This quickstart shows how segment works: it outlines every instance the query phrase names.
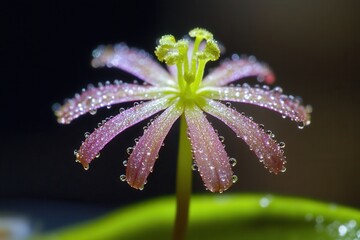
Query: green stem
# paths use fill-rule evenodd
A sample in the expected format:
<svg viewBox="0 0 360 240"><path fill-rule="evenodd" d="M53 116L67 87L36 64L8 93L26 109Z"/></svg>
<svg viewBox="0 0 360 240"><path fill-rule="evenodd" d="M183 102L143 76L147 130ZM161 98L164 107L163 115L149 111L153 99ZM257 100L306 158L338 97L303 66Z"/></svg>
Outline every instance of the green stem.
<svg viewBox="0 0 360 240"><path fill-rule="evenodd" d="M185 238L188 221L189 206L190 200L191 191L192 183L192 169L191 171L192 160L191 147L189 139L187 137L187 126L185 118L183 114L180 121L180 127L179 146L177 164L176 189L176 213L175 224L173 232L173 240L184 240Z"/></svg>

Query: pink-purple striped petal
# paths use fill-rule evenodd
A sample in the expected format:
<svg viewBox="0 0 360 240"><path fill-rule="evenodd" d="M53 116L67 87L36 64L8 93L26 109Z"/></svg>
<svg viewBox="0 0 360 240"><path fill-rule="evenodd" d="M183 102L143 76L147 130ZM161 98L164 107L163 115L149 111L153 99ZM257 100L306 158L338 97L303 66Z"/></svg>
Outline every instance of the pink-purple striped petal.
<svg viewBox="0 0 360 240"><path fill-rule="evenodd" d="M253 104L273 110L280 113L284 117L288 117L292 120L297 122L302 125L306 125L310 124L310 114L308 108L304 107L299 99L289 96L282 94L282 90L280 87L276 87L272 90L263 89L259 88L243 87L207 87L203 89L203 90L209 98L214 99L225 101L230 101Z"/></svg>
<svg viewBox="0 0 360 240"><path fill-rule="evenodd" d="M96 88L92 86L85 90L85 88L81 94L76 94L74 98L67 100L65 104L55 111L55 114L59 123L67 124L78 117L88 112L95 113L97 109L105 106L110 107L114 104L125 102L134 101L138 101L154 99L159 98L163 96L162 90L164 90L164 88L149 86L143 86L135 84L119 83L114 84L101 84Z"/></svg>
<svg viewBox="0 0 360 240"><path fill-rule="evenodd" d="M171 128L174 122L179 118L183 111L183 109L176 104L172 104L169 108L164 111L160 116L155 119L144 133L134 148L127 162L126 179L129 185L137 189L142 189L146 183L148 176L152 170L158 155L160 149L166 136Z"/></svg>
<svg viewBox="0 0 360 240"><path fill-rule="evenodd" d="M258 77L258 80L263 81L268 84L272 84L275 80L275 76L271 70L266 64L258 62L254 57L239 57L235 54L232 60L227 60L223 62L217 67L210 72L203 80L203 86L223 86L228 84L234 81L242 79L242 78L255 76Z"/></svg>
<svg viewBox="0 0 360 240"><path fill-rule="evenodd" d="M232 129L237 135L239 137L243 139L255 153L261 162L263 162L266 168L268 168L270 172L274 172L276 174L285 170L284 164L286 163L282 148L282 144L278 144L275 140L271 138L271 133L270 135L265 132L264 129L247 117L230 108L219 102L212 100L207 100L207 104L203 108L204 111L214 116L222 121Z"/></svg>
<svg viewBox="0 0 360 240"><path fill-rule="evenodd" d="M189 130L188 133L189 134L193 152L197 166L206 188L213 192L222 192L228 189L232 184L232 178L233 174L226 151L210 123L208 122L201 109L194 105L185 108L185 115Z"/></svg>
<svg viewBox="0 0 360 240"><path fill-rule="evenodd" d="M144 51L133 48L129 48L126 44L122 43L112 46L110 45L106 46L102 45L97 48L93 51L92 67L100 67L105 66L118 68L124 71L128 72L141 79L153 85L163 85L174 86L174 80L170 74L157 62L147 53Z"/></svg>
<svg viewBox="0 0 360 240"><path fill-rule="evenodd" d="M86 137L80 148L76 153L76 161L79 161L83 165L85 169L88 167L90 162L95 158L108 142L112 140L116 136L129 127L147 118L164 109L169 106L169 100L165 98L159 98L161 99L154 100L140 104L124 111L119 114L113 118L104 123L96 129L93 133Z"/></svg>

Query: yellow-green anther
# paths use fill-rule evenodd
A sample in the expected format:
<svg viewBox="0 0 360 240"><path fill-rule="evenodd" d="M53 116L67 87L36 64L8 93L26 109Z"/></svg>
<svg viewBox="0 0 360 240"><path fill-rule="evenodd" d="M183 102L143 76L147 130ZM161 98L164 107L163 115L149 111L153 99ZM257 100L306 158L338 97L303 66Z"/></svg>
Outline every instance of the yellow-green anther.
<svg viewBox="0 0 360 240"><path fill-rule="evenodd" d="M206 30L207 29L199 28L194 28L196 29L192 29L189 33L190 36L196 38L200 38L202 41L202 39L209 40L213 38L213 34Z"/></svg>
<svg viewBox="0 0 360 240"><path fill-rule="evenodd" d="M156 47L155 54L160 61L164 61L166 64L170 65L174 65L180 63L184 61L187 54L188 46L188 42L185 40L180 40L176 42L174 36L170 35L164 35L159 41L159 45Z"/></svg>
<svg viewBox="0 0 360 240"><path fill-rule="evenodd" d="M199 52L196 53L196 57L200 60L210 61L214 61L218 59L220 56L220 50L215 40L208 40L206 43L205 49L203 51Z"/></svg>

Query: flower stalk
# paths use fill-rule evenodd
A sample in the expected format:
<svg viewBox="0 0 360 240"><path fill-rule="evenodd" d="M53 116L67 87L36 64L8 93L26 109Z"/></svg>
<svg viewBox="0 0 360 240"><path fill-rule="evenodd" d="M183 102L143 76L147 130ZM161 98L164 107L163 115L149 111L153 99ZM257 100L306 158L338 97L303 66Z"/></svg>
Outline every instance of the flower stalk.
<svg viewBox="0 0 360 240"><path fill-rule="evenodd" d="M185 239L188 222L188 216L190 204L190 200L192 184L192 160L191 147L190 142L187 135L187 126L184 114L180 119L180 124L179 143L177 164L176 177L176 210L175 223L173 231L173 240L181 240Z"/></svg>

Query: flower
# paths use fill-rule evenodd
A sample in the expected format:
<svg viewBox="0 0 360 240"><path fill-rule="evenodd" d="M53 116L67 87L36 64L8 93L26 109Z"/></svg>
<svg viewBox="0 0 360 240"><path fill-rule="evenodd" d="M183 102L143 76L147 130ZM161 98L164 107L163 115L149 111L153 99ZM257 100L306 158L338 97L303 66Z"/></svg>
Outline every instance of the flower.
<svg viewBox="0 0 360 240"><path fill-rule="evenodd" d="M283 94L280 86L270 90L268 86L261 87L251 87L247 84L232 86L234 81L251 76L257 76L259 80L269 84L274 83L274 75L267 65L259 62L253 57L240 57L234 54L232 59L224 61L203 78L206 62L218 60L220 53L220 49L212 34L205 29L195 28L188 33L194 40L183 39L177 40L171 35L162 36L155 51L157 58L168 65L168 72L145 52L129 47L122 43L114 46L100 46L94 50L92 65L96 67L115 67L127 72L144 81L144 84L115 81L112 85L108 82L97 87L91 86L76 95L55 111L59 123L67 124L76 118L88 112L94 114L98 108L120 103L136 101L133 107L121 111L114 117L104 120L94 132L85 136L85 140L78 151L75 151L76 161L81 163L85 169L88 169L90 162L97 157L106 144L127 128L162 111L158 117L150 121L143 134L134 147L128 149L130 155L127 163L126 175L119 177L137 190L143 188L158 156L159 151L167 134L176 120L181 116L185 117L194 160L206 188L213 192L222 192L229 188L236 179L231 167L235 164L234 159L228 157L221 140L203 112L219 119L231 128L237 136L245 141L268 170L276 174L285 171L284 143L274 141L274 135L248 117L222 102L236 102L252 104L273 110L299 123L300 128L310 123L310 111L296 98Z"/></svg>

